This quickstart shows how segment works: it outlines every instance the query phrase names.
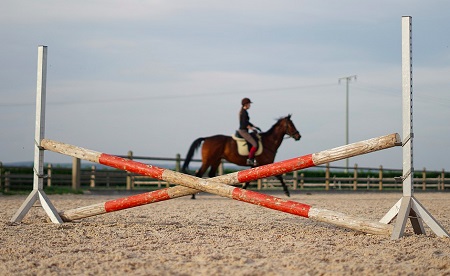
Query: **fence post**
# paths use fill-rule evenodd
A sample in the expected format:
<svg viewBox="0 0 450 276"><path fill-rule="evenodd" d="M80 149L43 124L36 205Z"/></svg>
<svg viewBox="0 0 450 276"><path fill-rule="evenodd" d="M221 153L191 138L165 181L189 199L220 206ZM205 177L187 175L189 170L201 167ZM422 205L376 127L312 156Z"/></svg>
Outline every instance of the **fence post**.
<svg viewBox="0 0 450 276"><path fill-rule="evenodd" d="M47 186L50 187L52 186L52 165L49 163L47 166Z"/></svg>
<svg viewBox="0 0 450 276"><path fill-rule="evenodd" d="M384 166L380 165L379 170L379 190L382 191L383 189L383 167Z"/></svg>
<svg viewBox="0 0 450 276"><path fill-rule="evenodd" d="M443 168L442 173L442 191L445 191L445 172Z"/></svg>
<svg viewBox="0 0 450 276"><path fill-rule="evenodd" d="M438 191L441 189L441 175L440 173L437 177L436 183L436 187Z"/></svg>
<svg viewBox="0 0 450 276"><path fill-rule="evenodd" d="M304 173L301 173L300 176L300 186L303 191L304 188L304 183L305 185L304 177Z"/></svg>
<svg viewBox="0 0 450 276"><path fill-rule="evenodd" d="M356 163L354 166L354 170L353 185L353 190L357 190L358 178L358 174L357 170L358 166Z"/></svg>
<svg viewBox="0 0 450 276"><path fill-rule="evenodd" d="M7 171L3 174L5 174L5 185L4 190L6 193L10 191L10 179L9 175L10 177L10 173L11 172Z"/></svg>
<svg viewBox="0 0 450 276"><path fill-rule="evenodd" d="M132 174L129 172L127 172L126 181L126 190L130 190L134 187L134 183L132 183ZM133 160L133 152L130 150L129 149L127 156L128 159Z"/></svg>
<svg viewBox="0 0 450 276"><path fill-rule="evenodd" d="M96 175L96 167L97 166L93 165L91 167L90 183L90 187L93 188L95 187Z"/></svg>
<svg viewBox="0 0 450 276"><path fill-rule="evenodd" d="M293 174L293 190L297 190L298 186L298 171L294 171Z"/></svg>
<svg viewBox="0 0 450 276"><path fill-rule="evenodd" d="M175 170L176 172L180 172L181 167L180 163L181 165L181 156L178 152L176 155L176 163Z"/></svg>
<svg viewBox="0 0 450 276"><path fill-rule="evenodd" d="M80 173L81 161L79 158L73 157L72 160L72 189L75 190L80 189Z"/></svg>
<svg viewBox="0 0 450 276"><path fill-rule="evenodd" d="M422 190L426 190L426 169L424 166L422 173Z"/></svg>
<svg viewBox="0 0 450 276"><path fill-rule="evenodd" d="M330 164L328 163L326 163L325 181L325 189L328 190L329 190L330 178Z"/></svg>

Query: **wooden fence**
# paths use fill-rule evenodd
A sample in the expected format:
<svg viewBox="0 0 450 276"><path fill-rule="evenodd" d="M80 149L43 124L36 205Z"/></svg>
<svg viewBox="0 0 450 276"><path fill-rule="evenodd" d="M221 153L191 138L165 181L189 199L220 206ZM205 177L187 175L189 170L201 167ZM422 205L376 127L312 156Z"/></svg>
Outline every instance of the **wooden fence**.
<svg viewBox="0 0 450 276"><path fill-rule="evenodd" d="M292 190L305 189L338 190L389 190L402 188L401 170L385 169L381 166L377 168L360 168L356 165L346 173L343 173L344 167L334 167L328 165L305 170L297 171L284 175L285 182ZM55 186L70 186L74 189L125 189L129 190L138 189L150 189L168 187L172 184L163 181L118 170L94 166L81 168L80 160L73 158L72 168L55 167L50 164L46 165L44 185L48 187ZM31 189L33 185L33 168L18 168L2 166L0 161L0 192L9 192L10 190ZM450 175L444 171L428 171L424 168L421 172L415 171L414 178L414 188L420 190L436 190L443 191L450 188ZM256 181L251 183L250 187L260 190L269 189L277 189L281 187L278 180L273 177ZM172 169L179 171L182 160L179 154L174 158L158 158L135 156L130 151L126 157L132 159L140 159L156 161L176 162ZM219 175L224 174L224 161L219 168ZM393 174L398 174L398 177L392 177ZM318 174L322 176L307 176ZM194 160L195 163L202 160Z"/></svg>

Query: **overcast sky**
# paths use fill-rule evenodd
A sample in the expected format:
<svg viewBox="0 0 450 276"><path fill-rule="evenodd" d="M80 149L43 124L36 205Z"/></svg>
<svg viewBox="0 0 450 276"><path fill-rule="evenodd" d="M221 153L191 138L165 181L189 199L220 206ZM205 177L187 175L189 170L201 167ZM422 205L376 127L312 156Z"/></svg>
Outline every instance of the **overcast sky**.
<svg viewBox="0 0 450 276"><path fill-rule="evenodd" d="M401 16L408 15L413 17L414 169L450 170L450 131L448 125L450 114L450 1L443 1L263 1L134 1L82 1L28 1L6 0L0 4L0 36L3 43L0 53L0 162L33 161L37 56L38 45L48 45L46 137L98 151L113 154L125 154L130 150L141 156L174 157L178 152L184 157L191 143L198 137L220 134L232 134L238 126L238 113L242 97L249 97L254 103L249 111L252 123L267 131L278 118L290 114L302 137L300 141L285 139L278 152L277 161L316 152L345 144L345 82L338 83L339 78L357 75L357 80L350 81L349 128L349 141L354 142L401 131ZM350 166L402 168L401 147L350 159ZM46 152L45 162L72 162L70 157ZM344 160L332 165L345 165Z"/></svg>

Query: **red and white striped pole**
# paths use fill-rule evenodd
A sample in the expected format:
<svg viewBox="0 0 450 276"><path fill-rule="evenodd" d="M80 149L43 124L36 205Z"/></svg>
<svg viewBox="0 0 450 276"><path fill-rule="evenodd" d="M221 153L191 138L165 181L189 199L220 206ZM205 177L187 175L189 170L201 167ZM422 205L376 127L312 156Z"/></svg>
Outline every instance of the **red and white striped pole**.
<svg viewBox="0 0 450 276"><path fill-rule="evenodd" d="M304 204L234 187L228 185L257 179L322 164L399 145L400 139L398 133L371 139L325 151L267 165L227 175L209 179L203 179L107 154L97 152L51 140L43 139L40 145L45 149L97 163L166 181L187 187L191 189L170 188L150 193L120 199L67 211L59 214L66 221L133 207L203 191L281 211L333 224L347 228L374 234L389 234L393 231L391 225L374 222L364 219L351 217L341 213L317 208Z"/></svg>

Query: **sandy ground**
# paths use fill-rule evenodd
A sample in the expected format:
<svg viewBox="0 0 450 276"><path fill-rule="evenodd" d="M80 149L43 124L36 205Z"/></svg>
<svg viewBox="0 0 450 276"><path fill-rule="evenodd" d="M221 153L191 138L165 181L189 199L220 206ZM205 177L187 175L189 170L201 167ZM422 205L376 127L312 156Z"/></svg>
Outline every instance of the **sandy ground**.
<svg viewBox="0 0 450 276"><path fill-rule="evenodd" d="M0 196L0 275L244 275L450 275L450 238L438 238L426 227L427 235L414 235L409 221L406 227L405 237L395 241L386 236L369 235L304 218L229 199L202 193L194 201L186 197L92 217L60 225L51 223L40 206L33 207L20 225L10 225L9 221L24 200L26 196ZM294 192L291 199L303 203L356 216L378 220L401 198L401 193L316 193ZM448 232L450 228L450 193L415 193L416 197ZM109 195L51 195L50 199L58 210L66 210L102 202L124 196L113 194ZM283 197L279 192L272 195Z"/></svg>

